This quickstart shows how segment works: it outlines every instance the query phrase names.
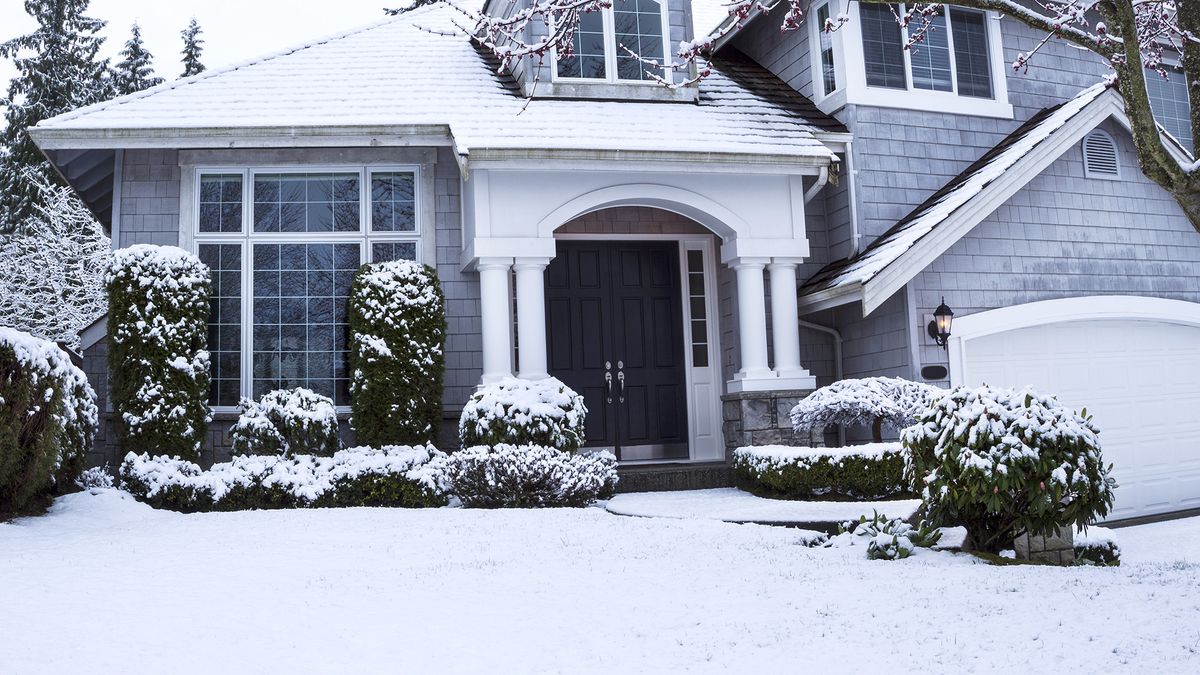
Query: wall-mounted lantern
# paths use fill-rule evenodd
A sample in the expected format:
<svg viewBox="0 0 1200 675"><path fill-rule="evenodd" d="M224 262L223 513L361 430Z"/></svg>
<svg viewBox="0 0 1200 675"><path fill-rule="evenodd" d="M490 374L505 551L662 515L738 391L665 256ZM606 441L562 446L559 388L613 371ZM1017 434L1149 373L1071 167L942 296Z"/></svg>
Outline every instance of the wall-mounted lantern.
<svg viewBox="0 0 1200 675"><path fill-rule="evenodd" d="M935 309L933 317L935 318L928 325L928 333L938 346L947 348L948 342L951 332L952 324L954 313L946 304L943 296L941 304Z"/></svg>

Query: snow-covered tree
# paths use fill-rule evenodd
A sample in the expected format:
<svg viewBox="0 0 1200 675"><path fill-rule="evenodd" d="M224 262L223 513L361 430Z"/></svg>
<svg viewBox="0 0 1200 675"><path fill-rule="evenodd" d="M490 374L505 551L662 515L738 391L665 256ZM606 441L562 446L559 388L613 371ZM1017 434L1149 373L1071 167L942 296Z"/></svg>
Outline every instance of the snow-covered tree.
<svg viewBox="0 0 1200 675"><path fill-rule="evenodd" d="M182 62L184 66L184 70L180 77L190 77L204 72L207 68L200 62L204 41L199 35L203 32L194 16L190 21L188 27L180 32L184 42L182 53Z"/></svg>
<svg viewBox="0 0 1200 675"><path fill-rule="evenodd" d="M899 378L881 377L846 379L818 389L797 404L791 411L790 415L795 431L802 433L833 427L870 426L876 443L882 441L882 427L886 425L897 430L913 423L944 392L940 388Z"/></svg>
<svg viewBox="0 0 1200 675"><path fill-rule="evenodd" d="M109 62L96 58L104 39L98 35L106 22L86 16L89 0L24 0L25 11L37 21L38 27L31 33L0 43L0 57L13 60L18 75L9 84L6 95L0 99L0 108L5 108L5 128L0 134L0 232L10 232L32 215L40 193L35 177L47 182L58 182L59 178L26 133L27 129L43 120L104 99L108 93L107 71Z"/></svg>
<svg viewBox="0 0 1200 675"><path fill-rule="evenodd" d="M152 61L154 56L146 49L139 26L135 21L131 28L131 36L120 53L122 60L114 66L113 78L116 95L124 95L134 93L160 84L165 80L155 76Z"/></svg>
<svg viewBox="0 0 1200 675"><path fill-rule="evenodd" d="M1032 50L1017 55L1012 68L1023 72L1041 47L1053 40L1064 40L1092 52L1108 62L1113 71L1115 85L1125 100L1140 166L1147 177L1171 194L1196 228L1200 231L1200 161L1182 166L1168 151L1154 118L1146 85L1146 77L1165 77L1164 58L1178 58L1189 83L1200 83L1200 2L1172 0L955 0L954 5L994 11L1044 32L1044 37ZM582 15L612 6L612 0L535 0L507 14L487 15L458 0L444 0L461 12L459 27L496 56L502 70L511 70L519 60L543 61L556 51L560 59L573 57L573 39ZM696 68L694 77L674 84L655 74L662 64L646 59L646 76L666 86L686 86L709 74L704 59L718 39L730 33L753 12L776 12L783 32L804 26L810 0L727 0L728 14L736 18L712 35L701 35L680 44L672 59L677 69ZM922 42L937 13L943 10L943 3L917 2L905 6L906 11L895 18L909 29L909 47ZM1200 88L1191 86L1189 92L1193 136L1200 139ZM830 18L819 28L829 33L851 19L844 15ZM890 0L861 0L873 3L886 3ZM416 0L414 7L428 1ZM393 14L413 8L389 11Z"/></svg>
<svg viewBox="0 0 1200 675"><path fill-rule="evenodd" d="M107 306L104 285L104 273L111 259L110 241L89 210L70 188L50 184L41 179L32 178L40 193L34 203L34 214L18 232L0 237L0 325L12 327L45 339L63 342L78 348L80 330L105 313Z"/></svg>

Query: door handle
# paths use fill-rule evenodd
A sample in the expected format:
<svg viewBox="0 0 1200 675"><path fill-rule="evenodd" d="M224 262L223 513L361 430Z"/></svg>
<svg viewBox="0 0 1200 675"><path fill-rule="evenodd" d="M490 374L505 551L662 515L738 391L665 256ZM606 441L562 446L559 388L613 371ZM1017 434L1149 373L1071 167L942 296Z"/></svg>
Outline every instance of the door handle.
<svg viewBox="0 0 1200 675"><path fill-rule="evenodd" d="M605 378L607 386L607 393L606 402L611 405L612 402L612 385L613 377L611 371L611 362L606 362L606 369Z"/></svg>
<svg viewBox="0 0 1200 675"><path fill-rule="evenodd" d="M625 399L624 395L625 385L625 375L623 371L623 362L618 361L618 374L617 378L620 386L619 395L619 403L624 403Z"/></svg>

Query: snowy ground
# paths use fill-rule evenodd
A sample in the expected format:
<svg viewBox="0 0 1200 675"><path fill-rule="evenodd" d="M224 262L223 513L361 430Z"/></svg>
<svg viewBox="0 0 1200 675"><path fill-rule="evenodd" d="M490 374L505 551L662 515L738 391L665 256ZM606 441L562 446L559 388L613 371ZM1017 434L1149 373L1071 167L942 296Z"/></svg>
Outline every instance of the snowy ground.
<svg viewBox="0 0 1200 675"><path fill-rule="evenodd" d="M601 509L509 511L355 509L184 515L155 511L107 491L63 498L46 517L0 526L0 666L4 672L238 673L243 672L583 673L908 672L1200 672L1200 519L1118 531L1128 564L1118 569L987 566L963 554L929 553L901 562L867 562L860 548L807 549L789 529L704 521L615 517Z"/></svg>
<svg viewBox="0 0 1200 675"><path fill-rule="evenodd" d="M871 516L875 511L896 518L908 518L920 507L920 499L864 503L823 501L797 501L763 498L736 488L711 489L665 492L632 493L617 495L607 503L607 511L620 515L648 517L710 519L734 522L775 523L817 523L856 520L863 515Z"/></svg>

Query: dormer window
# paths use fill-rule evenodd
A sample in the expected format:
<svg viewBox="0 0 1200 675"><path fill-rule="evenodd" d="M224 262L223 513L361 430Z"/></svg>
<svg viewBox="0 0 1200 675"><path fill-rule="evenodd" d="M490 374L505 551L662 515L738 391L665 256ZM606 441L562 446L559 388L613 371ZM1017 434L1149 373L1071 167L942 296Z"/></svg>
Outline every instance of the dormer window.
<svg viewBox="0 0 1200 675"><path fill-rule="evenodd" d="M573 56L563 59L556 59L556 80L625 81L635 82L650 79L645 72L657 70L640 59L663 62L667 49L664 27L666 23L665 3L654 0L613 0L612 6L597 12L583 13L573 39ZM655 74L663 76L663 70L660 66Z"/></svg>
<svg viewBox="0 0 1200 675"><path fill-rule="evenodd" d="M1155 120L1189 151L1193 151L1193 144L1189 98L1187 88L1187 79L1183 71L1173 68L1165 68L1166 77L1151 71L1146 71L1145 78L1149 100Z"/></svg>

